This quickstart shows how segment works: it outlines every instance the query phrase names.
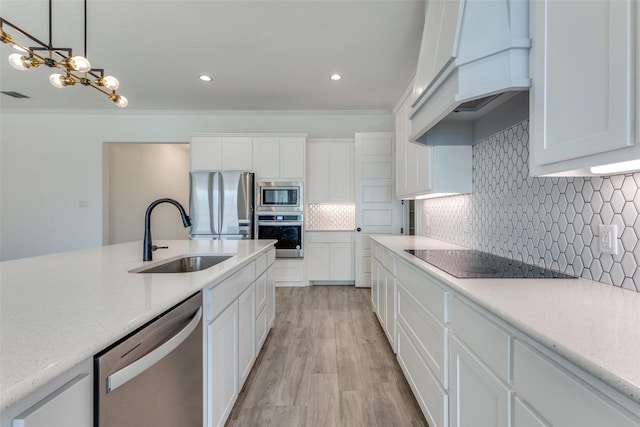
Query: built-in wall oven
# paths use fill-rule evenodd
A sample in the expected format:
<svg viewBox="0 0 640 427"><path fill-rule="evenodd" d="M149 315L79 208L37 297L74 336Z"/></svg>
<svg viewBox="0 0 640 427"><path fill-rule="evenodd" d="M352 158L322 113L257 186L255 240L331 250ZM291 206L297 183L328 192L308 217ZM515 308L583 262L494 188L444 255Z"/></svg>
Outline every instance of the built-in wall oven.
<svg viewBox="0 0 640 427"><path fill-rule="evenodd" d="M276 254L276 258L303 258L304 238L304 227L303 214L295 212L291 213L265 213L259 212L257 216L256 229L258 239L275 239L279 241L275 244Z"/></svg>
<svg viewBox="0 0 640 427"><path fill-rule="evenodd" d="M279 242L275 245L276 253L276 258L303 258L304 252L304 225L303 214L304 208L303 195L304 183L300 181L259 181L256 185L256 206L257 206L255 231L258 239L275 239Z"/></svg>

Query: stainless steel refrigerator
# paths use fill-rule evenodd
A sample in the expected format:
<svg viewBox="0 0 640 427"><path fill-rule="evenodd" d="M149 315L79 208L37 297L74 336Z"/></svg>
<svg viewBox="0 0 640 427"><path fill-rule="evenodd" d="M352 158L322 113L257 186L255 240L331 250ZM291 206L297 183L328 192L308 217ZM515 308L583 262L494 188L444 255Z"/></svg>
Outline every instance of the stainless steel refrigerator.
<svg viewBox="0 0 640 427"><path fill-rule="evenodd" d="M190 216L192 224L190 234L190 239L254 239L254 176L253 172L231 171L203 171L190 173Z"/></svg>

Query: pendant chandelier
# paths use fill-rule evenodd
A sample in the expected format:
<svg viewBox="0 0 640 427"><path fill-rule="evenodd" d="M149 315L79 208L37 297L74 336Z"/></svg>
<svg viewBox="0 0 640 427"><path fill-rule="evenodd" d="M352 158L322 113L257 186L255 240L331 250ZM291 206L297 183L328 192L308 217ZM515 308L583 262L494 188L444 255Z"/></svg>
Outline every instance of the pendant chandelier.
<svg viewBox="0 0 640 427"><path fill-rule="evenodd" d="M86 57L87 45L87 0L84 0L84 56L74 56L71 48L54 47L52 43L52 0L49 0L49 43L45 43L0 16L0 41L13 46L19 53L10 54L8 60L12 67L18 70L26 70L44 65L50 68L54 68L61 73L50 74L49 81L55 88L63 88L77 84L94 88L104 94L119 107L125 108L128 103L126 98L116 93L120 83L114 76L104 76L104 70L99 68L93 68ZM18 42L7 32L9 28L27 38L36 45L28 47Z"/></svg>

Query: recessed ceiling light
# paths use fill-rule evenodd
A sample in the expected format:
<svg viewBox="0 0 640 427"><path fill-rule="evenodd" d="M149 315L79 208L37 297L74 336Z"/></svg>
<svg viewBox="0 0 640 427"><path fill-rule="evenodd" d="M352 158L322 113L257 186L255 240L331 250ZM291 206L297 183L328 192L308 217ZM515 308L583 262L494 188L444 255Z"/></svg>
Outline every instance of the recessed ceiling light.
<svg viewBox="0 0 640 427"><path fill-rule="evenodd" d="M212 78L210 76L206 75L201 75L199 76L200 80L207 82L213 81L212 80Z"/></svg>
<svg viewBox="0 0 640 427"><path fill-rule="evenodd" d="M342 79L342 75L335 73L330 76L330 79L334 81L338 81Z"/></svg>

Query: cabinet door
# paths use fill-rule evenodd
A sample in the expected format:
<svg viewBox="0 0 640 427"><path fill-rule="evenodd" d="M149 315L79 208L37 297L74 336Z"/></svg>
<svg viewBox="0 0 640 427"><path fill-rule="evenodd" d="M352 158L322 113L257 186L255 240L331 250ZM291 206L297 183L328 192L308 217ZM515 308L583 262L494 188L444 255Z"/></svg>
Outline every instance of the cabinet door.
<svg viewBox="0 0 640 427"><path fill-rule="evenodd" d="M256 176L256 180L262 180L279 178L280 170L280 146L278 138L264 137L259 137L257 138L253 138L253 166Z"/></svg>
<svg viewBox="0 0 640 427"><path fill-rule="evenodd" d="M457 48L455 44L458 27L458 19L460 12L460 0L433 0L426 3L425 22L416 75L416 85L414 91L414 99L422 94L439 75L439 74L455 57Z"/></svg>
<svg viewBox="0 0 640 427"><path fill-rule="evenodd" d="M329 159L328 163L329 167L328 174L328 200L334 202L354 202L354 144L347 142L334 142L329 145Z"/></svg>
<svg viewBox="0 0 640 427"><path fill-rule="evenodd" d="M252 367L255 357L255 332L256 322L255 299L255 282L241 294L238 300L239 319L238 332L238 364L239 370L238 389L241 389Z"/></svg>
<svg viewBox="0 0 640 427"><path fill-rule="evenodd" d="M371 260L371 291L372 307L374 312L378 314L379 308L379 299L380 277L379 279L380 264L378 260L372 257Z"/></svg>
<svg viewBox="0 0 640 427"><path fill-rule="evenodd" d="M352 243L335 243L330 245L330 276L332 280L349 281L354 279L353 263L354 253L354 248Z"/></svg>
<svg viewBox="0 0 640 427"><path fill-rule="evenodd" d="M543 421L540 416L536 413L517 397L516 396L514 407L514 420L515 426L520 427L550 427L550 425Z"/></svg>
<svg viewBox="0 0 640 427"><path fill-rule="evenodd" d="M275 268L272 264L267 271L267 305L265 309L268 310L267 315L267 319L268 327L273 327L274 325L276 308L275 307L276 302L275 297L275 275L274 277Z"/></svg>
<svg viewBox="0 0 640 427"><path fill-rule="evenodd" d="M546 356L519 340L516 340L514 355L514 387L518 395L522 397L533 409L551 425L556 426L574 426L597 427L602 426L631 427L640 425L640 420L636 418L616 404L613 400L606 397L585 382L566 370Z"/></svg>
<svg viewBox="0 0 640 427"><path fill-rule="evenodd" d="M635 33L634 12L637 2L629 0L574 2L547 0L531 1L534 44L532 54L533 83L531 101L531 145L534 163L539 166L610 151L634 145L635 83ZM584 166L593 166L599 163L595 158L593 164ZM630 160L623 157L617 161Z"/></svg>
<svg viewBox="0 0 640 427"><path fill-rule="evenodd" d="M307 251L305 255L307 271L307 280L331 280L330 271L330 264L329 243L307 243Z"/></svg>
<svg viewBox="0 0 640 427"><path fill-rule="evenodd" d="M395 354L396 350L396 285L394 277L387 273L386 294L385 300L386 304L386 311L384 328L388 339Z"/></svg>
<svg viewBox="0 0 640 427"><path fill-rule="evenodd" d="M253 171L252 151L252 138L236 137L232 137L230 138L223 138L223 170Z"/></svg>
<svg viewBox="0 0 640 427"><path fill-rule="evenodd" d="M289 138L280 138L280 178L287 179L304 180L305 176L305 138L291 137Z"/></svg>
<svg viewBox="0 0 640 427"><path fill-rule="evenodd" d="M211 323L207 327L207 353L208 385L207 402L205 406L209 408L208 413L208 426L213 427L223 426L227 417L230 413L238 393L238 340L238 303L235 301L227 308Z"/></svg>
<svg viewBox="0 0 640 427"><path fill-rule="evenodd" d="M64 427L69 426L88 427L93 425L92 400L92 389L93 385L91 375L83 374L76 377L33 406L17 416L12 421L11 427Z"/></svg>
<svg viewBox="0 0 640 427"><path fill-rule="evenodd" d="M508 389L490 370L454 336L451 341L451 372L450 405L451 426L460 427L483 426L508 427L511 416L509 410L513 392Z"/></svg>
<svg viewBox="0 0 640 427"><path fill-rule="evenodd" d="M329 165L330 161L329 148L329 143L322 141L310 141L307 145L307 154L308 158L307 167L307 177L305 198L308 203L325 202L329 200Z"/></svg>
<svg viewBox="0 0 640 427"><path fill-rule="evenodd" d="M222 138L212 137L193 137L190 144L191 171L208 170L222 170L223 166L222 157Z"/></svg>
<svg viewBox="0 0 640 427"><path fill-rule="evenodd" d="M430 427L449 427L449 397L447 393L425 363L416 347L401 324L398 328L397 355L397 359L406 378ZM478 423L469 425L473 427L480 426L493 426L489 424L484 424Z"/></svg>

